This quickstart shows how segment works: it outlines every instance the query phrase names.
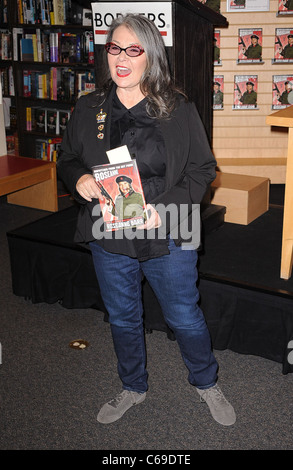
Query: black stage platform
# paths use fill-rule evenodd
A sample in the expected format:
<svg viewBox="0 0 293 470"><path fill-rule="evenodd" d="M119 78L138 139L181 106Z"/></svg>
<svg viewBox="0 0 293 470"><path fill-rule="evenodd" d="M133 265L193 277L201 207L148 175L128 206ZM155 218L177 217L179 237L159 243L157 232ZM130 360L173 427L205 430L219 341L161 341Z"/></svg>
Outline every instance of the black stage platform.
<svg viewBox="0 0 293 470"><path fill-rule="evenodd" d="M270 205L270 210L247 226L225 223L215 230L208 230L204 237L203 247L199 257L199 288L201 296L201 303L211 335L214 348L220 350L229 349L239 353L257 355L281 363L283 374L293 372L293 364L288 363L288 344L293 338L293 278L287 281L279 278L280 266L283 207L276 205ZM35 303L41 302L52 303L59 302L66 308L95 308L106 313L99 291L90 254L87 250L74 244L73 238L78 208L73 206L7 233L10 252L13 289L15 295L24 297ZM148 283L143 281L143 297L145 313L145 327L147 331L154 330L165 331L170 339L174 339L173 335L164 322L159 305Z"/></svg>

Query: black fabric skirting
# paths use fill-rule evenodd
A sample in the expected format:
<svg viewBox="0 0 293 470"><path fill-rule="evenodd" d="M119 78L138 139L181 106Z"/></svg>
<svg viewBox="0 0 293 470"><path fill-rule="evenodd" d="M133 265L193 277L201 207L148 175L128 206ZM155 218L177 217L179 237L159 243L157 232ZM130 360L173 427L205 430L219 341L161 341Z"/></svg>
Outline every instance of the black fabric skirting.
<svg viewBox="0 0 293 470"><path fill-rule="evenodd" d="M249 237L256 237L257 230L266 229L259 226L273 223L270 217L280 218L280 213L269 215L270 211L256 221L246 227L227 224L205 237L204 248L199 257L199 289L201 297L201 304L211 335L213 347L219 350L229 349L239 353L257 355L281 363L283 374L293 372L293 366L288 361L288 343L293 337L293 294L291 294L291 281L281 281L277 273L276 286L268 278L266 271L265 282L261 283L261 277L255 271L256 266L261 267L261 259L256 262L255 257L260 250ZM65 308L93 308L104 312L107 321L107 313L101 297L92 262L91 252L73 243L77 212L76 205L69 208L7 233L10 254L13 294L26 298L33 303L45 302L50 303L60 302ZM148 282L143 280L143 299L146 331L157 330L165 332L171 340L175 339L172 332L165 323L157 300ZM250 277L257 280L256 284L250 282L249 268L250 256L253 260L253 272ZM251 250L236 245L244 241L255 248ZM274 255L269 244L271 260L275 262L274 257L279 261L278 254ZM281 230L280 226L276 232L279 238ZM234 250L231 244L231 239L235 242ZM241 269L241 262L246 262L245 266ZM261 246L266 249L264 241Z"/></svg>

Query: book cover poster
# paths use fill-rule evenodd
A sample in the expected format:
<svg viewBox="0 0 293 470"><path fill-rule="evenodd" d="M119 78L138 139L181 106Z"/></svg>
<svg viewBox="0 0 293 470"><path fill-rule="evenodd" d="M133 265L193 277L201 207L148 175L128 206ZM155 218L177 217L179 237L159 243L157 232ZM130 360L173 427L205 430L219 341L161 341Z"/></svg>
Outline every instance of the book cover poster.
<svg viewBox="0 0 293 470"><path fill-rule="evenodd" d="M291 28L276 28L275 33L275 41L274 56L273 63L293 62L293 27Z"/></svg>
<svg viewBox="0 0 293 470"><path fill-rule="evenodd" d="M233 109L257 109L257 97L258 79L258 75L238 75L234 77L234 100Z"/></svg>
<svg viewBox="0 0 293 470"><path fill-rule="evenodd" d="M220 0L198 0L206 6L210 8L216 12L219 13L221 13L220 9L221 5Z"/></svg>
<svg viewBox="0 0 293 470"><path fill-rule="evenodd" d="M59 110L59 131L60 135L63 135L66 129L67 124L70 118L70 111L63 110Z"/></svg>
<svg viewBox="0 0 293 470"><path fill-rule="evenodd" d="M52 109L48 109L47 112L47 132L51 134L56 134L57 132L57 114L58 116L57 110Z"/></svg>
<svg viewBox="0 0 293 470"><path fill-rule="evenodd" d="M222 62L220 56L220 30L216 30L214 31L213 44L213 52L214 58L213 56L214 61L214 65L222 65Z"/></svg>
<svg viewBox="0 0 293 470"><path fill-rule="evenodd" d="M214 76L213 85L213 109L215 110L219 109L223 109L224 105L223 103L224 91L224 76L222 75L216 75Z"/></svg>
<svg viewBox="0 0 293 470"><path fill-rule="evenodd" d="M35 111L35 127L37 132L45 133L46 132L47 122L47 116L46 109L36 108Z"/></svg>
<svg viewBox="0 0 293 470"><path fill-rule="evenodd" d="M104 220L105 228L106 232L136 227L144 224L147 218L146 205L144 195L136 160L132 160L124 163L100 165L92 167L93 174L103 197L99 200Z"/></svg>
<svg viewBox="0 0 293 470"><path fill-rule="evenodd" d="M279 0L278 3L278 15L292 15L293 11L293 1L291 0Z"/></svg>
<svg viewBox="0 0 293 470"><path fill-rule="evenodd" d="M268 0L227 0L227 12L241 12L262 11L269 11L270 7L270 1Z"/></svg>
<svg viewBox="0 0 293 470"><path fill-rule="evenodd" d="M253 63L262 61L262 28L254 28L252 29L239 29L238 44L238 63Z"/></svg>
<svg viewBox="0 0 293 470"><path fill-rule="evenodd" d="M287 107L293 104L293 74L291 75L277 75L273 76L273 85L272 94L273 92L272 101L272 109L282 109Z"/></svg>
<svg viewBox="0 0 293 470"><path fill-rule="evenodd" d="M242 10L246 8L246 0L227 0L227 11L240 10Z"/></svg>

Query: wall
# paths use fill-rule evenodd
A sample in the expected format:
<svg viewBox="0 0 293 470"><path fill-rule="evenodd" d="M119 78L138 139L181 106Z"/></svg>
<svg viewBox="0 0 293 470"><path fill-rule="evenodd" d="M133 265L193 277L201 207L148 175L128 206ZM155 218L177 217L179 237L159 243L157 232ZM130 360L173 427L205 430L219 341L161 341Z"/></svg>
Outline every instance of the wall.
<svg viewBox="0 0 293 470"><path fill-rule="evenodd" d="M286 128L272 128L266 124L266 116L276 111L272 109L272 75L290 75L293 71L293 63L272 64L274 53L276 28L293 28L293 16L277 16L278 4L277 0L270 0L270 11L264 12L227 12L226 2L221 0L221 14L226 17L229 23L229 28L214 28L220 31L220 54L222 65L214 67L214 75L224 75L224 110L214 110L213 131L213 150L221 171L269 177L272 183L285 183L288 132ZM238 54L238 34L240 28L262 28L263 42L263 63L253 64L237 64ZM246 75L251 74L258 75L258 109L252 110L239 110L233 109L234 85L234 75Z"/></svg>

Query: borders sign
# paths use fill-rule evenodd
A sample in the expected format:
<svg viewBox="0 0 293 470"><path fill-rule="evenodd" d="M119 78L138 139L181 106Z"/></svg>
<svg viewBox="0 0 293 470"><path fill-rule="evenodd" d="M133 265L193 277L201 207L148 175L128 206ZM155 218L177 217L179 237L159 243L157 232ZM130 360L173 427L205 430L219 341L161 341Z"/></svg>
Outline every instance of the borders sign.
<svg viewBox="0 0 293 470"><path fill-rule="evenodd" d="M91 4L93 17L94 43L101 45L105 44L106 40L107 31L113 19L122 14L129 13L141 14L153 21L159 30L164 40L166 46L173 47L172 24L172 2L98 2Z"/></svg>

